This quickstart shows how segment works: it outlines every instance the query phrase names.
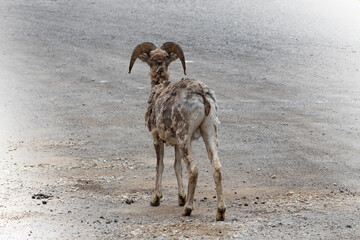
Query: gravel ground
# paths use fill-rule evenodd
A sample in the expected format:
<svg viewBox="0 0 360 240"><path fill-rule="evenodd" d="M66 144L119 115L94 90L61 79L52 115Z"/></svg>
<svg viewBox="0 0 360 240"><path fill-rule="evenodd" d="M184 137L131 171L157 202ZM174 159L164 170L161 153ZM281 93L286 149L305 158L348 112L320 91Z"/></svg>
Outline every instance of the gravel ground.
<svg viewBox="0 0 360 240"><path fill-rule="evenodd" d="M187 239L360 239L360 27L360 1L312 1L308 0L242 1L233 0L185 1L139 0L133 1L3 0L0 8L0 239ZM159 208L148 205L155 183L155 156L151 136L145 127L144 116L150 85L147 66L139 61L128 75L128 65L132 49L142 41L151 41L158 46L167 41L176 41L183 47L187 61L188 77L199 79L215 90L218 99L220 124L219 134L219 156L223 166L224 195L228 207L226 222L215 222L216 201L211 167L202 141L194 142L194 156L200 172L196 192L196 207L191 217L181 217L182 208L177 205L177 186L173 166L174 152L170 147L165 149L164 196ZM183 77L181 65L178 60L170 66L171 80L176 81Z"/></svg>

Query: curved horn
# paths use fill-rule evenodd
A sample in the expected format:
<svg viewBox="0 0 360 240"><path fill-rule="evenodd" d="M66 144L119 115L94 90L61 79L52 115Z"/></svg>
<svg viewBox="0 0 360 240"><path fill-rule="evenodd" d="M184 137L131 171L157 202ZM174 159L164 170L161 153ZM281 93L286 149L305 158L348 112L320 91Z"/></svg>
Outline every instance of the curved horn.
<svg viewBox="0 0 360 240"><path fill-rule="evenodd" d="M149 56L151 51L156 49L156 47L153 43L147 42L143 42L135 47L131 56L131 58L129 68L129 73L130 73L135 61L141 54L146 53L147 53Z"/></svg>
<svg viewBox="0 0 360 240"><path fill-rule="evenodd" d="M168 54L174 53L180 58L183 68L184 73L186 76L186 70L185 59L183 51L179 45L173 42L165 42L161 47L161 49L165 50Z"/></svg>

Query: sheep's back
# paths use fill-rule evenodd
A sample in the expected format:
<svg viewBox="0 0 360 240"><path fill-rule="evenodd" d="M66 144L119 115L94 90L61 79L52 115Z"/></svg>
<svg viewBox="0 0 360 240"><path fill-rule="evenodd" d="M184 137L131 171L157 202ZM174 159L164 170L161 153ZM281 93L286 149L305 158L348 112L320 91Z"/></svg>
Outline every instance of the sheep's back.
<svg viewBox="0 0 360 240"><path fill-rule="evenodd" d="M159 137L164 140L169 144L173 145L177 137L186 135L189 129L193 124L195 129L200 125L207 111L211 110L206 103L207 101L205 96L213 92L207 88L205 84L197 80L191 79L183 79L180 81L175 83L161 84L153 87L148 100L148 107L145 118L149 131L153 134L154 138Z"/></svg>

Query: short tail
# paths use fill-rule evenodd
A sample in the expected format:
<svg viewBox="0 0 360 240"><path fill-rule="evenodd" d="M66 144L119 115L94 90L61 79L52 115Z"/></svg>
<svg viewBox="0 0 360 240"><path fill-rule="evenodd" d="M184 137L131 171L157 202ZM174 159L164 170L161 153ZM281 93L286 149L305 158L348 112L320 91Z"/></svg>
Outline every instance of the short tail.
<svg viewBox="0 0 360 240"><path fill-rule="evenodd" d="M205 115L208 116L210 112L211 108L211 104L210 103L206 98L205 94L202 95L203 99L205 108Z"/></svg>
<svg viewBox="0 0 360 240"><path fill-rule="evenodd" d="M215 105L215 110L217 109L216 100L214 92L210 89L203 85L199 83L198 86L199 88L197 92L196 93L202 96L205 109L205 114L207 117L210 113L211 109L211 104L207 98L208 95L212 100Z"/></svg>

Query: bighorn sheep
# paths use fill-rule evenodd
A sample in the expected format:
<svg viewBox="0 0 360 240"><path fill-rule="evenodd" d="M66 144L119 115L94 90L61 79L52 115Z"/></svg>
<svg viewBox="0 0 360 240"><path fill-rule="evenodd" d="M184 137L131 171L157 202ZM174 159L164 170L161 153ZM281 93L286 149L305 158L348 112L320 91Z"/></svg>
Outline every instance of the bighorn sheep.
<svg viewBox="0 0 360 240"><path fill-rule="evenodd" d="M205 143L208 155L213 167L213 174L217 195L217 206L216 219L220 221L224 220L226 208L223 198L222 187L221 165L217 155L218 149L217 129L219 122L217 115L217 107L214 92L203 83L199 81L191 79L184 79L175 83L170 82L167 70L170 63L180 57L185 76L186 72L185 58L181 48L178 44L171 42L164 43L159 49L153 43L145 42L136 46L132 54L129 67L130 72L137 58L148 64L150 68L151 90L148 100L148 105L145 119L148 128L152 135L157 158L156 175L156 184L151 203L151 206L159 206L162 195L162 175L164 167L163 159L164 155L164 144L175 146L175 160L174 167L178 185L178 202L181 207L185 205L183 215L189 216L194 208L194 196L198 175L198 170L192 157L191 142L201 136ZM182 172L181 159L183 159L187 167L188 173L188 186L187 199L185 194L182 179Z"/></svg>

